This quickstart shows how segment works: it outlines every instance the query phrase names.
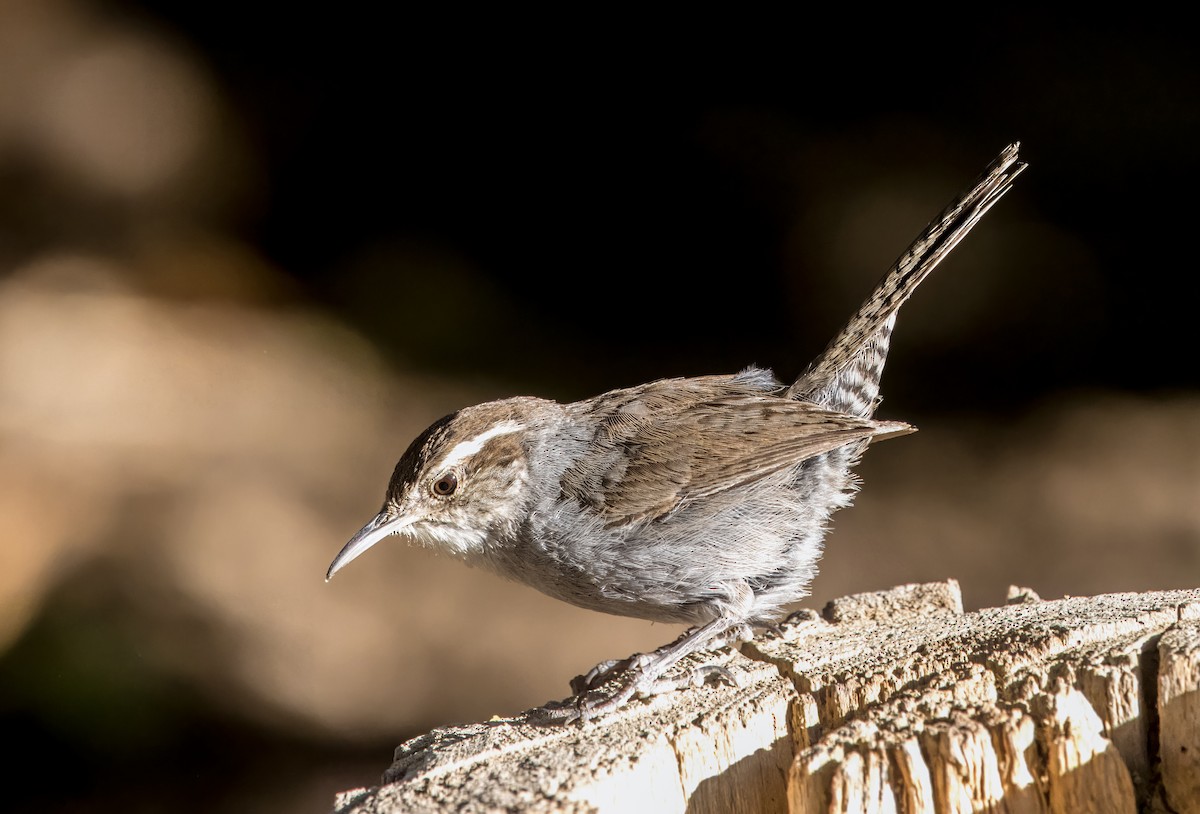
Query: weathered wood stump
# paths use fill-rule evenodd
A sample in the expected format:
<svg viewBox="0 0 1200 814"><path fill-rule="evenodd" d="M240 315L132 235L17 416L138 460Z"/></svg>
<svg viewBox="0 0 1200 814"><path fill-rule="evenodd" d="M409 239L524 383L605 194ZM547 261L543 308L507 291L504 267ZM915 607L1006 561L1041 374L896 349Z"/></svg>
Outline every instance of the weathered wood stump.
<svg viewBox="0 0 1200 814"><path fill-rule="evenodd" d="M788 618L779 636L771 634L700 660L727 665L740 685L705 687L634 702L617 713L582 726L539 726L517 717L434 731L400 746L381 786L342 793L336 802L338 814L436 811L625 812L1175 812L1200 814L1200 590L1043 600L1014 588L1007 606L963 614L957 583L950 581L849 597L829 603L822 615L805 611Z"/></svg>

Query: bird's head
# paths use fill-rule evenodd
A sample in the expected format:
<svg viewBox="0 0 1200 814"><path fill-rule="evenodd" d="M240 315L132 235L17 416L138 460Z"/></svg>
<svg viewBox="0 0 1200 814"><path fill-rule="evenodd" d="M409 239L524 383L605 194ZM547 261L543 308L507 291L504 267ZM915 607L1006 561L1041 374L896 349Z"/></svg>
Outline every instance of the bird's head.
<svg viewBox="0 0 1200 814"><path fill-rule="evenodd" d="M382 510L345 545L328 568L326 580L377 542L391 535L404 535L412 541L468 559L483 550L489 540L500 539L513 531L527 510L525 487L529 474L527 439L535 413L553 403L534 399L511 399L467 408L440 419L419 435L411 444L394 469Z"/></svg>

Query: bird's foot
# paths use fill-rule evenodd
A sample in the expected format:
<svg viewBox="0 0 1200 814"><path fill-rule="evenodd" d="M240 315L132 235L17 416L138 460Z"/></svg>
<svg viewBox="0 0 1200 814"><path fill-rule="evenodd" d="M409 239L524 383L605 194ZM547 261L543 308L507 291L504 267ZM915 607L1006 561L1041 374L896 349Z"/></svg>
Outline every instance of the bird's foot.
<svg viewBox="0 0 1200 814"><path fill-rule="evenodd" d="M585 674L571 680L573 698L567 701L554 703L530 712L530 719L538 722L567 723L578 720L584 722L617 710L633 698L645 698L690 687L699 687L715 679L737 687L737 682L733 674L726 666L712 664L695 667L680 677L665 678L666 673L683 658L703 648L739 641L748 635L749 626L729 620L718 620L702 627L689 630L675 641L650 653L633 655L625 659L601 662Z"/></svg>
<svg viewBox="0 0 1200 814"><path fill-rule="evenodd" d="M712 664L695 667L680 677L665 678L655 672L651 655L639 654L627 659L605 663L585 676L579 676L572 683L574 696L564 702L555 702L529 712L530 719L538 722L567 724L576 721L584 723L616 711L634 698L644 699L717 681L736 687L738 683L732 671L722 665Z"/></svg>

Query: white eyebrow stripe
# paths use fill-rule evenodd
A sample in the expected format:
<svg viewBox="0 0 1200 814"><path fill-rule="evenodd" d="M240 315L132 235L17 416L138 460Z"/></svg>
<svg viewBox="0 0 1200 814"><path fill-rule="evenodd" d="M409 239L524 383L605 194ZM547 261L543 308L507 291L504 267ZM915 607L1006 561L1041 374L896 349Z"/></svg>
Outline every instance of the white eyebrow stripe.
<svg viewBox="0 0 1200 814"><path fill-rule="evenodd" d="M459 443L449 451L440 464L440 469L447 469L451 468L480 451L486 442L496 437L521 431L524 427L519 423L511 421L505 421L497 424L475 437Z"/></svg>

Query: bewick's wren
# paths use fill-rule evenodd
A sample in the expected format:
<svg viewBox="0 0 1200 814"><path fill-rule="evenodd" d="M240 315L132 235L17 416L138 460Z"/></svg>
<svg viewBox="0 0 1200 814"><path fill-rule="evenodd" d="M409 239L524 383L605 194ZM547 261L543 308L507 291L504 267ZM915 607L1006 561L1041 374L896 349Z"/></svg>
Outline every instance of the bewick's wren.
<svg viewBox="0 0 1200 814"><path fill-rule="evenodd" d="M1015 143L1004 150L970 190L950 205L912 244L846 326L791 386L782 385L769 371L750 368L737 374L654 381L568 405L524 396L467 407L434 423L410 445L393 472L382 511L345 545L329 567L327 579L382 538L398 533L579 606L618 615L696 626L655 652L601 665L572 685L579 697L576 704L542 712L550 718L587 718L613 710L631 698L681 685L661 680L666 670L691 652L747 639L753 626L771 625L785 606L806 596L832 513L850 503L858 483L850 471L870 442L914 431L905 422L872 420L896 312L931 271L1009 188L1024 167ZM721 670L703 667L690 678L701 679Z"/></svg>

